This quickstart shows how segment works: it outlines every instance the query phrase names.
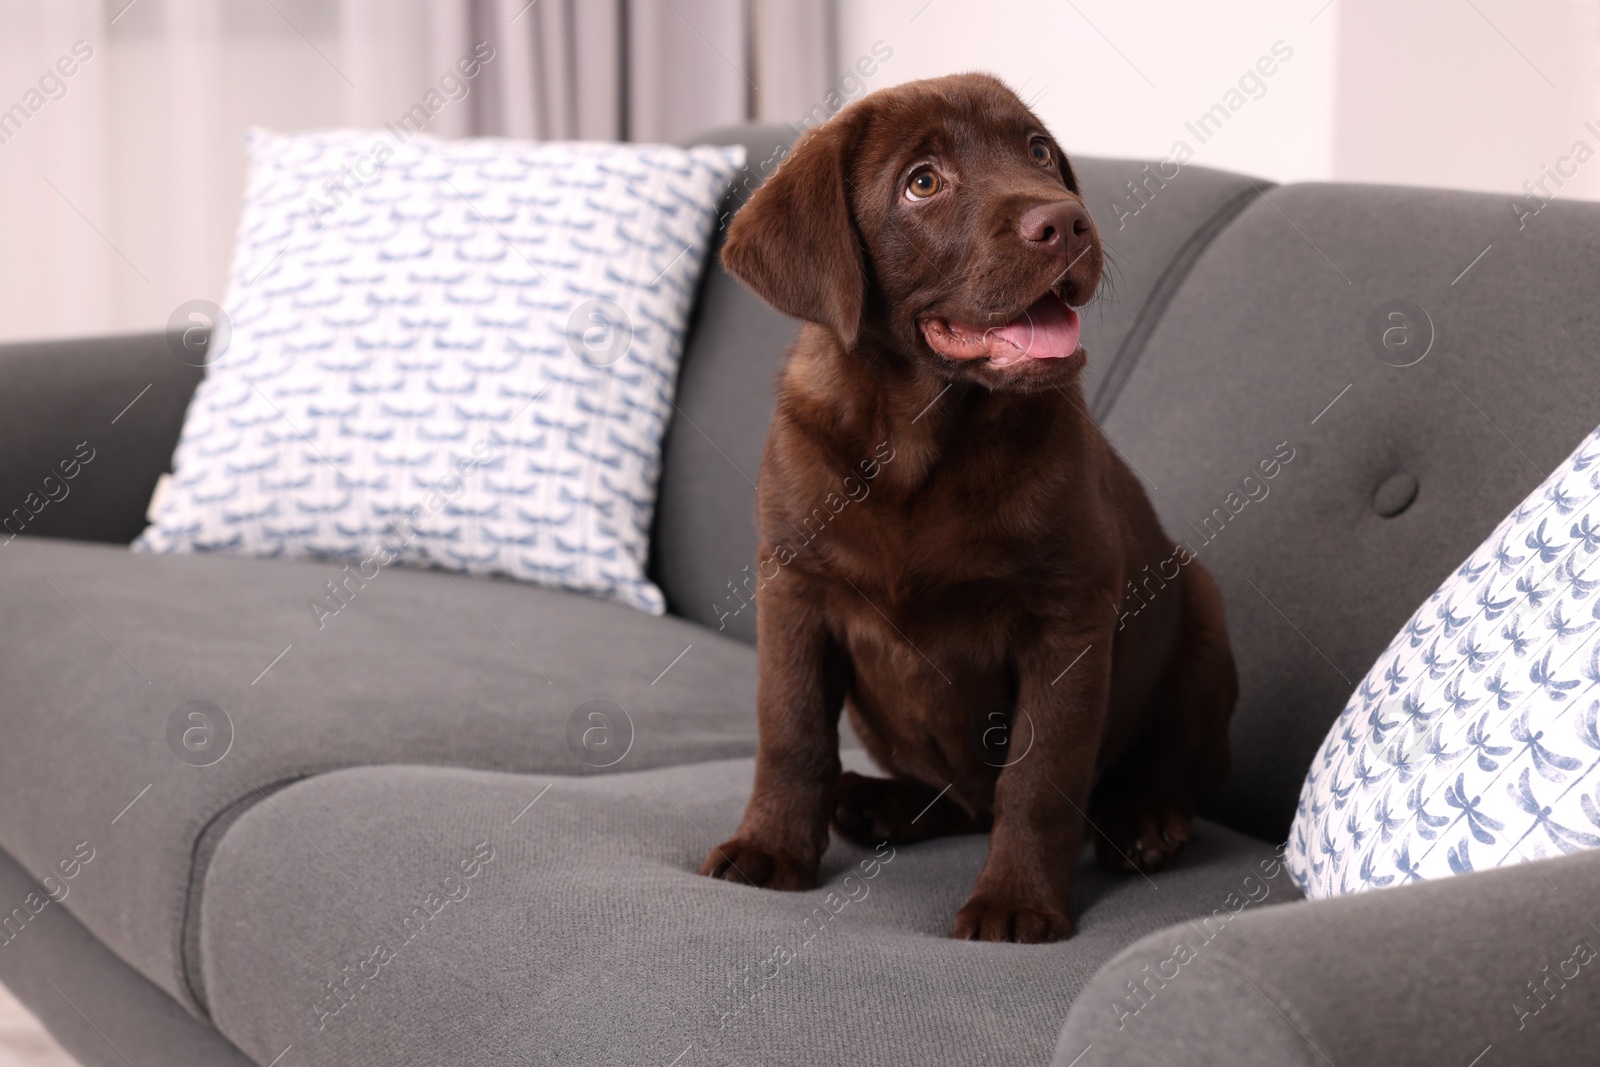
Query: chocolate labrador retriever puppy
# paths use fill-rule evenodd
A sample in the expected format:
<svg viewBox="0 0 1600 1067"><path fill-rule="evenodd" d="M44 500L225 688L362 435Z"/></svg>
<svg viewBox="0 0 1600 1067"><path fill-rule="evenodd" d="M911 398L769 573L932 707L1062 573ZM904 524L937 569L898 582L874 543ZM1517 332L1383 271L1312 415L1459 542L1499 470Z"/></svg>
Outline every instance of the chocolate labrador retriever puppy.
<svg viewBox="0 0 1600 1067"><path fill-rule="evenodd" d="M807 134L733 221L722 258L728 270L776 309L806 321L783 374L759 480L759 745L753 795L735 835L708 854L702 874L789 891L813 887L830 828L865 845L992 830L986 864L952 931L961 939L1038 942L1070 937L1069 887L1090 824L1100 861L1116 868L1157 871L1182 847L1197 800L1219 785L1229 766L1226 730L1238 688L1218 590L1203 567L1165 535L1139 482L1087 414L1079 379L1085 363L1076 310L1097 292L1104 253L1068 159L1037 117L996 78L962 74L874 92ZM887 779L841 774L837 731L841 705ZM1118 611L1130 590L1145 605L1135 614Z"/></svg>

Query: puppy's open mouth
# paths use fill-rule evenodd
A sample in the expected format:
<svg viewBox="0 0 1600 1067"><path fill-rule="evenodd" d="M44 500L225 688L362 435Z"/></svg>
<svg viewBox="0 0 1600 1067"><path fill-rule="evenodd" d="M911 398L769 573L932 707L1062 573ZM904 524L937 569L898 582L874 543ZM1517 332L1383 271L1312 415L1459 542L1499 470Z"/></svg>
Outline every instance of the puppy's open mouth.
<svg viewBox="0 0 1600 1067"><path fill-rule="evenodd" d="M987 359L992 367L1004 368L1032 361L1070 358L1079 351L1080 321L1078 314L1052 289L1011 321L1002 326L983 328L955 322L939 317L926 317L919 322L926 341L934 351L950 359L963 360Z"/></svg>

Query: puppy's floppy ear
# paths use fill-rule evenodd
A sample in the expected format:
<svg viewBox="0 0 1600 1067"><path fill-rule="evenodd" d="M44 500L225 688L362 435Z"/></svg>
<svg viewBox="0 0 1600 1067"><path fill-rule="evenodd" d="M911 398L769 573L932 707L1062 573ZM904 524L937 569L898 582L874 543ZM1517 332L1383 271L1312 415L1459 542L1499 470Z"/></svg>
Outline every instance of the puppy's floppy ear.
<svg viewBox="0 0 1600 1067"><path fill-rule="evenodd" d="M848 196L846 156L852 136L849 125L836 119L803 134L788 157L734 218L721 255L726 270L769 304L785 314L829 327L846 349L852 349L859 335L865 302L865 265Z"/></svg>

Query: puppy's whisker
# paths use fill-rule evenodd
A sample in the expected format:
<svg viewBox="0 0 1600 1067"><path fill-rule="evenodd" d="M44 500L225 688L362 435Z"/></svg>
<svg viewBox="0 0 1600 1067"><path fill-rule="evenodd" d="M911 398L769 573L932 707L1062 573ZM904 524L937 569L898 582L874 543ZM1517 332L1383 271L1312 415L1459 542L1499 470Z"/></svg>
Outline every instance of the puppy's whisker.
<svg viewBox="0 0 1600 1067"><path fill-rule="evenodd" d="M1122 259L1128 258L1121 253L1111 243L1102 240L1101 244L1103 249L1107 255Z"/></svg>
<svg viewBox="0 0 1600 1067"><path fill-rule="evenodd" d="M946 281L953 284L966 281L973 274L981 268L976 264L954 275L946 275ZM934 265L930 261L930 266Z"/></svg>
<svg viewBox="0 0 1600 1067"><path fill-rule="evenodd" d="M1107 260L1099 288L1086 307L1094 306L1103 318L1106 308L1118 304L1120 295L1118 281L1122 269L1111 260Z"/></svg>

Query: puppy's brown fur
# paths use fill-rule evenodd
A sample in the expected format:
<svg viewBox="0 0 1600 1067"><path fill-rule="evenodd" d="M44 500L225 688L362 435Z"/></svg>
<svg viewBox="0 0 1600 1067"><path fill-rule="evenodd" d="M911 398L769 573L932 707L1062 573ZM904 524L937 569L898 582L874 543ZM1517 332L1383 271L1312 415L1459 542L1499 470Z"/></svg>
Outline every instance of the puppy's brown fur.
<svg viewBox="0 0 1600 1067"><path fill-rule="evenodd" d="M1091 819L1102 863L1153 872L1183 845L1195 805L1228 771L1226 728L1238 689L1218 591L1204 568L1164 534L1139 482L1088 416L1078 380L1085 354L1008 364L965 351L1051 294L1078 307L1098 289L1103 253L1068 160L1037 118L997 79L964 74L877 91L810 132L734 220L723 255L727 269L777 309L806 320L782 379L757 491L762 568L758 605L760 743L753 796L736 834L708 855L702 873L759 886L794 890L813 886L830 825L866 845L993 829L986 865L954 925L954 937L1035 942L1069 937L1068 888ZM841 705L888 779L841 774L837 745ZM1141 582L1149 603L1131 620L1118 616L1129 582ZM961 341L950 324L977 324ZM1166 563L1163 588L1147 582Z"/></svg>

